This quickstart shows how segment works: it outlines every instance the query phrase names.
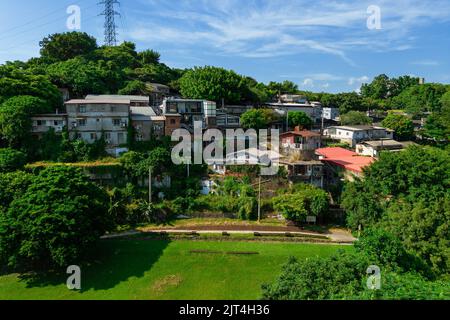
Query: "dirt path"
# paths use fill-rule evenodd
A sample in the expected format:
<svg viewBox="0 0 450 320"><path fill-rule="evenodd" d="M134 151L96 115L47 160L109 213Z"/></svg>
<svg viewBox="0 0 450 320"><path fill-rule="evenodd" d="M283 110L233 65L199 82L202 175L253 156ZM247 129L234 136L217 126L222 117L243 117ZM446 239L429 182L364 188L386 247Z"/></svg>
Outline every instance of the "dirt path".
<svg viewBox="0 0 450 320"><path fill-rule="evenodd" d="M113 234L102 237L104 239L116 238L140 234L143 233L158 233L181 234L196 232L199 234L214 234L226 232L230 234L254 234L255 232L259 232L270 235L271 234L289 233L293 235L309 236L313 237L322 236L329 238L333 243L354 243L357 239L353 237L350 233L342 229L330 229L328 233L321 233L306 231L296 227L250 226L231 226L233 225L225 226L212 226L195 226L187 228L183 227L160 229L145 229L142 231L132 231L123 233Z"/></svg>

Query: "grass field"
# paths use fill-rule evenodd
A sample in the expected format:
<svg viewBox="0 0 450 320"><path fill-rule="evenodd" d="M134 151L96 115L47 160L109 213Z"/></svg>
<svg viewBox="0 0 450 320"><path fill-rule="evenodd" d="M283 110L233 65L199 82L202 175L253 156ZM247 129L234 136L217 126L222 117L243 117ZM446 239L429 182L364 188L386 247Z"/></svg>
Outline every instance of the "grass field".
<svg viewBox="0 0 450 320"><path fill-rule="evenodd" d="M328 256L340 249L351 251L351 247L343 247L328 245L281 243L225 242L187 241L172 241L107 240L100 243L96 260L92 265L82 267L82 290L78 292L68 290L65 285L67 275L54 275L42 277L22 276L15 274L0 276L0 299L49 299L53 300L92 299L139 299L160 299L167 300L190 299L222 299L226 300L259 299L261 292L261 283L273 281L280 272L282 266L291 255L302 259L314 256ZM247 255L227 254L227 252L258 252L258 255ZM192 253L193 250L203 250L214 251L217 253Z"/></svg>

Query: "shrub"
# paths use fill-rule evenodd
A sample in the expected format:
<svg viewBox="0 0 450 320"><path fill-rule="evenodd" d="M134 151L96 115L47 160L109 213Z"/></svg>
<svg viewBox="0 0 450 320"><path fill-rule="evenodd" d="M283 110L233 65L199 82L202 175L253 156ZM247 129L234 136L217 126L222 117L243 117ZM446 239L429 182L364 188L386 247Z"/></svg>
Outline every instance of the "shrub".
<svg viewBox="0 0 450 320"><path fill-rule="evenodd" d="M328 209L329 203L328 195L325 191L309 185L300 184L295 186L285 194L280 195L280 196L273 198L273 208L287 219L297 222L304 222L307 216L322 216L326 214Z"/></svg>
<svg viewBox="0 0 450 320"><path fill-rule="evenodd" d="M316 257L301 261L292 257L283 268L282 273L273 284L267 284L263 285L263 300L315 300L342 299L349 295L353 295L363 290L363 280L366 276L366 270L369 265L369 261L360 255L341 252L329 258Z"/></svg>

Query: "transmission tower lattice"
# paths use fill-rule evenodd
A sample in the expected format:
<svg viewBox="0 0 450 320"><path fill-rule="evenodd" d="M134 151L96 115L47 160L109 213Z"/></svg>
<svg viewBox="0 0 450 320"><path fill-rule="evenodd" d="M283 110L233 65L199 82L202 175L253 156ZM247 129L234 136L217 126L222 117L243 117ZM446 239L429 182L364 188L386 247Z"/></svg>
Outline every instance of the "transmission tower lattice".
<svg viewBox="0 0 450 320"><path fill-rule="evenodd" d="M117 46L117 33L116 29L117 27L115 23L115 16L121 16L114 8L115 3L116 4L120 5L120 2L116 0L104 0L98 3L101 5L104 5L104 11L100 14L105 16L104 32L105 38L105 45L110 46Z"/></svg>

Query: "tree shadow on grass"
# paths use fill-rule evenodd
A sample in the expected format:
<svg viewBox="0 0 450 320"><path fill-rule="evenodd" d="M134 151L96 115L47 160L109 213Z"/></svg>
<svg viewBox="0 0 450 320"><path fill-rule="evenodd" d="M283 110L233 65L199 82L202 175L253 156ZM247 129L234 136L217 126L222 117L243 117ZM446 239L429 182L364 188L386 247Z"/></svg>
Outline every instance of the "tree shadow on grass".
<svg viewBox="0 0 450 320"><path fill-rule="evenodd" d="M92 290L107 290L115 287L122 282L126 281L130 278L139 278L144 276L159 259L170 242L169 240L165 238L158 240L149 240L131 237L127 239L101 240L91 251L89 262L80 265L81 271L82 290L78 291L81 293ZM54 286L65 285L69 275L65 273L66 269L59 271L31 273L21 275L19 279L26 282L28 288Z"/></svg>

